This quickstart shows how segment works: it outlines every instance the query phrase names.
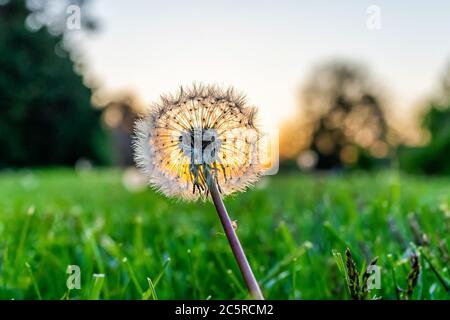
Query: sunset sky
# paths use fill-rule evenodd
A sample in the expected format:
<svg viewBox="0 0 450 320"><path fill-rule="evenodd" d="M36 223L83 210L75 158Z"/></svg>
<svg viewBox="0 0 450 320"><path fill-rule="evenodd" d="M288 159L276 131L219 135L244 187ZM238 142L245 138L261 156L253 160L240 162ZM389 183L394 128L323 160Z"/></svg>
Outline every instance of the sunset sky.
<svg viewBox="0 0 450 320"><path fill-rule="evenodd" d="M146 1L94 0L90 9L101 25L99 32L83 37L82 46L90 76L96 79L102 89L111 93L127 91L134 92L145 104L154 100L162 93L174 91L178 86L198 82L232 85L246 93L250 102L260 107L263 121L273 126L288 116L296 106L296 93L307 75L315 65L333 58L345 58L365 63L388 91L394 111L402 115L431 93L450 58L450 1L418 1L413 3L406 1L318 1L312 2L286 1ZM365 12L370 5L377 5L381 11L381 30L371 30L365 25L369 15Z"/></svg>

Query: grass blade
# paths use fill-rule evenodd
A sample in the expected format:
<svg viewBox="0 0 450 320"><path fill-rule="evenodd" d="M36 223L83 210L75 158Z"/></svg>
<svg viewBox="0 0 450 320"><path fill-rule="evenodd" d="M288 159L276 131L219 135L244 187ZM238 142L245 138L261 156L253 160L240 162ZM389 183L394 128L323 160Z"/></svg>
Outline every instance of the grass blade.
<svg viewBox="0 0 450 320"><path fill-rule="evenodd" d="M26 261L25 265L28 271L33 284L34 290L39 300L42 300L42 297L37 283L30 265Z"/></svg>
<svg viewBox="0 0 450 320"><path fill-rule="evenodd" d="M103 274L95 274L93 275L94 279L94 282L90 292L89 299L90 300L98 300L100 297L101 290L103 286L105 275Z"/></svg>
<svg viewBox="0 0 450 320"><path fill-rule="evenodd" d="M126 257L121 261L126 265L129 274L131 278L134 285L138 291L141 297L142 296L144 295L144 292L141 286L138 281L134 271L131 265Z"/></svg>

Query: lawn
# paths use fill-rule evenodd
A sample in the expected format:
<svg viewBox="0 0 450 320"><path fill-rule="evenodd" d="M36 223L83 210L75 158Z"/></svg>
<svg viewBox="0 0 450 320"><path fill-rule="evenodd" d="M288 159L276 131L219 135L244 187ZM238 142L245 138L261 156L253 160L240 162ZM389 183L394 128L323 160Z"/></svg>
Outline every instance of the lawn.
<svg viewBox="0 0 450 320"><path fill-rule="evenodd" d="M246 290L214 209L211 203L184 203L168 199L150 190L130 191L122 184L122 172L115 170L95 170L78 172L64 169L4 172L0 176L0 299L7 299L212 299L241 299L247 297ZM367 298L397 299L407 297L406 291L396 292L396 286L406 289L412 268L410 262L412 254L417 252L420 271L411 295L411 299L448 299L450 212L450 179L406 176L391 172L373 173L355 173L344 175L281 175L264 178L259 185L243 194L224 200L232 218L238 220L237 232L267 299L351 299L345 278L339 267L345 267L345 249L349 247L360 274L373 257L379 256L377 265L381 267L381 288L370 291ZM81 272L81 289L67 290L67 265L78 265Z"/></svg>

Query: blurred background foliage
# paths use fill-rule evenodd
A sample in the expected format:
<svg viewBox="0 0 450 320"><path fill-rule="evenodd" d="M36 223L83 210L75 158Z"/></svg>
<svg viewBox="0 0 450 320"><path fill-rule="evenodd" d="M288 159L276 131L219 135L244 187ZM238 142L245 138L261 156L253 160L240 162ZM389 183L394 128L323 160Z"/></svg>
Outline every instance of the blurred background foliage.
<svg viewBox="0 0 450 320"><path fill-rule="evenodd" d="M422 126L428 134L428 141L425 146L418 148L402 148L400 152L401 167L410 172L415 172L429 174L450 174L450 63L441 81L441 86L440 91L436 97L430 101L422 118Z"/></svg>
<svg viewBox="0 0 450 320"><path fill-rule="evenodd" d="M297 157L297 164L304 169L335 169L354 166L362 168L371 168L377 165L377 159L382 159L388 157L390 148L388 140L389 128L387 123L384 99L380 89L376 88L365 67L349 61L341 61L337 60L325 63L315 68L310 75L300 94L301 108L299 117L290 121L283 133L285 141L299 141L296 137L302 136L302 145L288 147L290 151L289 157Z"/></svg>
<svg viewBox="0 0 450 320"><path fill-rule="evenodd" d="M0 167L44 166L49 165L71 165L81 158L86 158L101 164L107 161L107 145L105 131L101 128L100 119L101 112L92 108L91 101L92 89L84 84L82 74L75 71L77 67L63 43L63 33L60 25L39 26L37 17L45 13L46 1L33 1L34 7L28 8L23 0L15 0L0 6L0 99L1 103L0 132ZM45 18L44 21L54 21Z"/></svg>
<svg viewBox="0 0 450 320"><path fill-rule="evenodd" d="M3 0L0 4L0 168L15 167L74 165L81 159L97 165L113 164L119 166L133 165L131 145L133 123L144 106L132 93L121 94L102 101L96 99L97 87L84 78L83 60L76 47L72 45L66 29L67 6L74 3L84 9L89 1L77 0L53 1L49 0L17 1ZM371 169L397 167L409 172L425 174L450 174L450 133L450 66L444 74L441 86L422 109L420 122L426 139L422 146L410 145L403 136L389 112L389 98L379 79L375 79L366 65L343 59L335 59L319 64L313 68L307 80L298 91L298 111L280 126L280 148L281 170L311 171L316 170ZM96 33L100 25L86 9L82 21L83 29Z"/></svg>
<svg viewBox="0 0 450 320"><path fill-rule="evenodd" d="M400 169L407 172L421 174L450 174L450 110L450 63L445 71L438 89L421 107L418 115L422 139L419 145L410 143L389 112L389 101L385 89L373 79L365 66L344 60L336 60L324 63L313 70L306 84L300 91L300 107L297 115L285 122L280 135L280 151L282 169L309 171L314 170L370 169L391 168Z"/></svg>

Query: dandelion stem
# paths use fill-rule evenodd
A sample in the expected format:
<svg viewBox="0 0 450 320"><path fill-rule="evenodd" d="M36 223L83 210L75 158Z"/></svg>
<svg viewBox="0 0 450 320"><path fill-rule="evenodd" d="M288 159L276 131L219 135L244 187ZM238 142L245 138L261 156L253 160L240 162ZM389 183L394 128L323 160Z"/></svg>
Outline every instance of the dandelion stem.
<svg viewBox="0 0 450 320"><path fill-rule="evenodd" d="M264 300L261 290L257 282L250 266L244 252L233 226L230 218L225 207L214 179L207 179L210 193L224 230L232 250L248 289L252 297L257 300Z"/></svg>

